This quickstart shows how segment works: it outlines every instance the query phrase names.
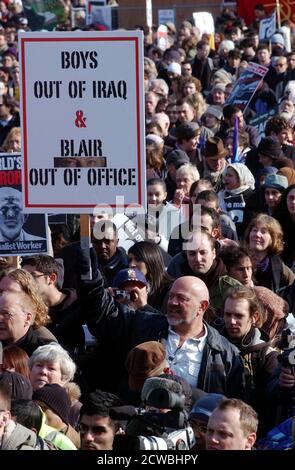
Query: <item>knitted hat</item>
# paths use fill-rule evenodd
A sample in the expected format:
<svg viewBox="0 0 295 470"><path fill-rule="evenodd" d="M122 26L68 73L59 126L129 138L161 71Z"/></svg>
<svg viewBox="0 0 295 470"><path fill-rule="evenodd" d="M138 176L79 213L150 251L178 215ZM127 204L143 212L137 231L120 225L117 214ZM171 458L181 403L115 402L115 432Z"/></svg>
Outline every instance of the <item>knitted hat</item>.
<svg viewBox="0 0 295 470"><path fill-rule="evenodd" d="M267 176L266 177L263 186L265 188L272 188L282 192L288 187L288 181L287 177L277 174L271 174Z"/></svg>
<svg viewBox="0 0 295 470"><path fill-rule="evenodd" d="M220 401L226 397L221 394L212 393L208 393L202 397L196 402L191 411L189 415L189 419L199 419L199 420L207 423L212 413L217 406Z"/></svg>
<svg viewBox="0 0 295 470"><path fill-rule="evenodd" d="M190 122L183 124L179 125L176 129L176 134L178 139L181 140L189 140L194 137L198 136L200 133L200 127L198 123L194 122Z"/></svg>
<svg viewBox="0 0 295 470"><path fill-rule="evenodd" d="M214 86L213 85L212 92L216 91L220 91L224 93L225 93L226 89L226 84L221 82L217 82Z"/></svg>
<svg viewBox="0 0 295 470"><path fill-rule="evenodd" d="M170 152L169 153L166 157L166 165L174 165L176 169L177 169L184 164L189 162L190 161L188 156L185 151L179 150L174 150Z"/></svg>
<svg viewBox="0 0 295 470"><path fill-rule="evenodd" d="M129 353L126 359L126 368L129 374L129 386L131 390L137 391L141 391L144 381L149 377L157 376L161 374L166 366L166 355L164 346L160 343L155 341L147 341L149 342L142 343L133 348Z"/></svg>
<svg viewBox="0 0 295 470"><path fill-rule="evenodd" d="M255 286L254 289L256 295L258 299L262 304L266 311L267 316L266 320L262 326L262 330L267 333L271 340L275 335L280 334L282 330L285 326L285 318L289 310L288 303L284 299L265 287L261 286Z"/></svg>
<svg viewBox="0 0 295 470"><path fill-rule="evenodd" d="M279 44L283 46L285 46L285 44L284 39L282 35L278 33L277 33L273 35L271 39L271 43L274 44Z"/></svg>
<svg viewBox="0 0 295 470"><path fill-rule="evenodd" d="M215 117L216 119L221 120L223 116L223 111L221 107L216 105L210 105L205 112L205 114L209 114Z"/></svg>
<svg viewBox="0 0 295 470"><path fill-rule="evenodd" d="M65 389L61 386L52 382L51 384L47 384L37 390L33 394L33 400L38 401L43 403L62 419L63 423L69 424L69 417L71 405L70 399Z"/></svg>
<svg viewBox="0 0 295 470"><path fill-rule="evenodd" d="M167 70L168 74L171 73L179 75L181 75L181 65L177 62L171 62L168 67Z"/></svg>
<svg viewBox="0 0 295 470"><path fill-rule="evenodd" d="M274 160L279 158L284 157L284 155L281 148L280 142L276 138L268 136L262 139L261 140L258 146L257 151L258 154L269 157Z"/></svg>

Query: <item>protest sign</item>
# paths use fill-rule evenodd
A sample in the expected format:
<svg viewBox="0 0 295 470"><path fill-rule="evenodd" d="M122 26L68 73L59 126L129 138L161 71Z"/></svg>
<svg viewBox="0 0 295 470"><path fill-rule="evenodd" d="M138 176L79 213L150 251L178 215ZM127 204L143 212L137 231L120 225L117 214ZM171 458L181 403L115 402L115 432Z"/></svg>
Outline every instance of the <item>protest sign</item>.
<svg viewBox="0 0 295 470"><path fill-rule="evenodd" d="M239 107L243 111L246 109L262 79L263 79L267 72L268 68L252 62L250 62L248 66L241 75L237 81L225 104L233 104Z"/></svg>
<svg viewBox="0 0 295 470"><path fill-rule="evenodd" d="M208 12L193 12L193 17L195 25L200 31L201 37L202 35L203 34L214 34L215 30L214 21L212 14Z"/></svg>
<svg viewBox="0 0 295 470"><path fill-rule="evenodd" d="M57 23L66 22L67 16L65 9L65 3L61 0L22 0L23 6L23 12L24 16L28 19L28 25L32 31L42 30L40 29L52 30L56 27Z"/></svg>
<svg viewBox="0 0 295 470"><path fill-rule="evenodd" d="M157 30L157 46L163 51L165 51L167 49L168 45L168 29L166 25L160 25Z"/></svg>
<svg viewBox="0 0 295 470"><path fill-rule="evenodd" d="M113 30L118 28L118 8L115 6L110 6L106 5L106 0L89 0L87 4L87 15L86 20L88 25L92 24L99 25L102 30Z"/></svg>
<svg viewBox="0 0 295 470"><path fill-rule="evenodd" d="M82 29L83 28L86 26L86 8L85 6L83 7L71 7L71 24L72 28L78 28Z"/></svg>
<svg viewBox="0 0 295 470"><path fill-rule="evenodd" d="M159 9L158 12L158 25L164 25L169 22L175 24L175 13L174 9Z"/></svg>
<svg viewBox="0 0 295 470"><path fill-rule="evenodd" d="M116 196L121 197L121 208L132 204L145 206L145 148L144 127L142 31L124 32L114 32L34 33L20 33L22 85L21 113L23 134L24 184L24 207L27 212L64 212L89 213L98 203L116 207Z"/></svg>
<svg viewBox="0 0 295 470"><path fill-rule="evenodd" d="M261 20L259 26L259 40L262 41L267 40L265 41L270 40L273 35L276 31L276 11L274 10L271 16L267 18Z"/></svg>
<svg viewBox="0 0 295 470"><path fill-rule="evenodd" d="M278 111L277 106L276 108L267 113L264 113L260 115L253 118L249 119L249 125L255 127L257 131L260 138L260 139L265 137L265 127L267 120L271 118L273 116L278 114Z"/></svg>
<svg viewBox="0 0 295 470"><path fill-rule="evenodd" d="M0 154L0 256L16 256L26 254L47 253L47 221L44 214L23 214L21 166L21 155L12 153L4 154Z"/></svg>

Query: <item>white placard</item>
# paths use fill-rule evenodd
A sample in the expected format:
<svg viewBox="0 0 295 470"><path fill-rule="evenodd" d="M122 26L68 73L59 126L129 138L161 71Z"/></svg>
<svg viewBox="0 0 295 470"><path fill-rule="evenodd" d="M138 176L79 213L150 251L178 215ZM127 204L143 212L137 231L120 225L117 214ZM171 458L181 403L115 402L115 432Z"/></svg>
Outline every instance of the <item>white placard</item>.
<svg viewBox="0 0 295 470"><path fill-rule="evenodd" d="M200 31L201 35L204 34L214 34L215 30L214 21L212 14L208 12L195 12L193 13L193 17L195 24L195 25Z"/></svg>
<svg viewBox="0 0 295 470"><path fill-rule="evenodd" d="M145 186L145 155L142 31L121 32L20 33L21 67L21 109L23 140L23 161L24 207L27 212L57 212L90 213L97 204L115 207L119 196L121 208L133 204L145 206L146 191Z"/></svg>
<svg viewBox="0 0 295 470"><path fill-rule="evenodd" d="M166 25L160 25L157 30L157 46L163 51L165 51L167 49L168 45L168 29Z"/></svg>
<svg viewBox="0 0 295 470"><path fill-rule="evenodd" d="M146 23L149 28L152 28L153 23L152 14L152 0L146 0Z"/></svg>

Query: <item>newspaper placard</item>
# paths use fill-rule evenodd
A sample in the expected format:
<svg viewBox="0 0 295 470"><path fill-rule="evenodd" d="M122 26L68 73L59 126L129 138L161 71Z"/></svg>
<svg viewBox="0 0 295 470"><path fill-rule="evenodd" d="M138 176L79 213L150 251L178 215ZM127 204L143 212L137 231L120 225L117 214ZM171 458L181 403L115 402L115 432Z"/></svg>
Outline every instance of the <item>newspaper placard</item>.
<svg viewBox="0 0 295 470"><path fill-rule="evenodd" d="M251 61L245 71L241 74L227 100L225 104L233 104L238 106L243 111L245 110L252 98L259 84L266 74L268 70L268 68L252 62Z"/></svg>
<svg viewBox="0 0 295 470"><path fill-rule="evenodd" d="M87 7L87 16L86 20L88 25L92 24L99 25L102 30L111 30L118 29L118 9L116 6L112 6L104 5L102 0L89 0Z"/></svg>
<svg viewBox="0 0 295 470"><path fill-rule="evenodd" d="M98 204L124 208L131 204L145 207L145 159L142 31L125 32L121 32L27 33L20 33L22 85L21 112L23 133L24 185L24 207L27 212L58 212L89 213Z"/></svg>
<svg viewBox="0 0 295 470"><path fill-rule="evenodd" d="M75 7L77 8L71 7L71 24L72 28L79 28L81 29L85 27L86 25L86 8L85 6L83 7Z"/></svg>
<svg viewBox="0 0 295 470"><path fill-rule="evenodd" d="M7 154L1 153L0 156L0 256L17 256L26 254L47 253L47 217L43 214L24 214L23 209L22 184L21 171L21 162L22 158L20 154L9 153Z"/></svg>
<svg viewBox="0 0 295 470"><path fill-rule="evenodd" d="M159 9L158 12L158 25L164 24L162 25L164 25L169 22L173 22L171 23L175 24L175 13L174 9Z"/></svg>

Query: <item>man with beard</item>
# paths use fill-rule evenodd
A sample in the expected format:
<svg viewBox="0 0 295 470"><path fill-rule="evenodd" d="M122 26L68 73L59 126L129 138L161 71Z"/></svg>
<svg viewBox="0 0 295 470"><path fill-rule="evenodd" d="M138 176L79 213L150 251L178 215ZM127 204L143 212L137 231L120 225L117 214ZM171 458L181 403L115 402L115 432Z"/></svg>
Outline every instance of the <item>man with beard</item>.
<svg viewBox="0 0 295 470"><path fill-rule="evenodd" d="M97 267L92 252L92 281L85 281L80 287L80 293L87 324L90 331L97 338L104 349L104 358L108 357L109 373L118 389L121 380L127 381L127 374L124 366L126 357L129 351L138 344L148 341L160 341L166 347L166 357L170 367L175 373L189 382L191 386L200 388L207 392L221 393L230 396L242 396L243 368L237 349L224 338L213 328L203 321L204 314L209 304L209 292L204 282L196 277L190 276L182 276L174 282L170 291L167 308L167 316L154 312L145 311L144 304L139 312L130 310L127 306L116 303L110 294L104 290L102 276ZM90 268L86 252L80 252L79 268L81 275Z"/></svg>
<svg viewBox="0 0 295 470"><path fill-rule="evenodd" d="M28 216L23 213L22 206L22 195L20 191L12 187L0 187L0 242L29 241L44 240L44 238L25 232L22 228Z"/></svg>

